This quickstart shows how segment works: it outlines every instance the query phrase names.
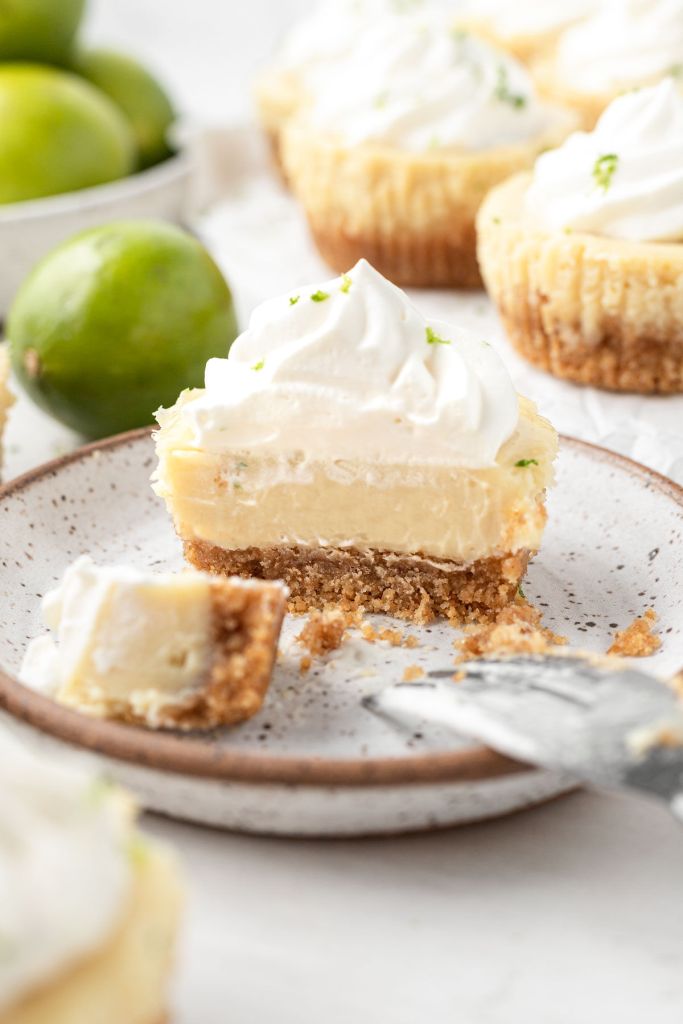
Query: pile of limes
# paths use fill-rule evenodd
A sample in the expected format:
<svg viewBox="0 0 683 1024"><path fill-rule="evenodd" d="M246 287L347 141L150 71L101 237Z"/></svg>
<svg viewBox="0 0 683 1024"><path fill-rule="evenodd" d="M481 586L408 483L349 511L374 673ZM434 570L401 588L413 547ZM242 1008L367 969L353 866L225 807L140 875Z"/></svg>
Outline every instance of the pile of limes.
<svg viewBox="0 0 683 1024"><path fill-rule="evenodd" d="M177 227L158 221L135 220L107 224L70 238L42 260L20 288L5 323L15 377L38 405L85 436L98 437L151 423L157 407L172 404L182 388L202 385L205 362L212 356L226 356L238 329L230 290L215 262L196 238ZM75 42L86 0L0 0L0 205L96 186L157 163L170 155L167 134L174 110L162 88L138 62L116 53L83 49Z"/></svg>
<svg viewBox="0 0 683 1024"><path fill-rule="evenodd" d="M82 48L77 38L86 0L13 0L0 6L0 205L73 191L111 181L162 161L171 154L167 136L174 119L173 105L156 79L135 59L106 50Z"/></svg>

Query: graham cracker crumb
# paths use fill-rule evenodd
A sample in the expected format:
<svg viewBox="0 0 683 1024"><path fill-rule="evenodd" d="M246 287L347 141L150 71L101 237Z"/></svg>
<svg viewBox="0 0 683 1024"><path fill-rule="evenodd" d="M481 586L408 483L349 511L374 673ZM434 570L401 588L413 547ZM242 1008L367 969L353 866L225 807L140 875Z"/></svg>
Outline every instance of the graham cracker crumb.
<svg viewBox="0 0 683 1024"><path fill-rule="evenodd" d="M312 664L312 659L310 655L306 655L301 658L299 666L300 673L303 674L307 673L310 669Z"/></svg>
<svg viewBox="0 0 683 1024"><path fill-rule="evenodd" d="M424 669L417 665L409 665L405 670L402 679L403 682L411 682L416 681L424 677L425 675Z"/></svg>
<svg viewBox="0 0 683 1024"><path fill-rule="evenodd" d="M369 622L362 622L360 626L361 636L369 643L374 643L378 641L384 641L395 647L403 646L410 649L413 649L419 646L419 640L413 635L406 636L396 629L387 628L377 631Z"/></svg>
<svg viewBox="0 0 683 1024"><path fill-rule="evenodd" d="M492 624L487 625L466 627L466 635L454 642L459 652L456 662L503 653L521 653L542 654L555 646L567 644L567 639L552 632L541 624L542 613L536 608L519 597L516 602L500 612Z"/></svg>
<svg viewBox="0 0 683 1024"><path fill-rule="evenodd" d="M637 617L625 630L616 632L614 641L608 650L608 655L615 655L625 657L647 657L656 652L661 646L661 638L653 632L653 627L657 620L657 616L653 609L648 609L642 617Z"/></svg>
<svg viewBox="0 0 683 1024"><path fill-rule="evenodd" d="M322 611L315 609L309 613L308 619L303 629L296 639L299 644L307 648L311 655L317 657L339 648L344 639L349 617L337 609L327 609Z"/></svg>

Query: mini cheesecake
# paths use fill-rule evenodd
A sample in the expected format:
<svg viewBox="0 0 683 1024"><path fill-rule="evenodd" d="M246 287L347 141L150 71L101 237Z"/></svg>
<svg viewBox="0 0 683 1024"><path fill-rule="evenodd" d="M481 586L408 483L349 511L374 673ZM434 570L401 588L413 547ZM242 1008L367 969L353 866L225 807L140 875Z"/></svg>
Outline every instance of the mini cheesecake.
<svg viewBox="0 0 683 1024"><path fill-rule="evenodd" d="M52 694L59 702L96 716L114 718L150 727L207 728L240 722L254 715L261 707L270 681L287 597L283 586L238 580L219 580L201 573L155 574L118 566L100 567L84 556L68 568L60 585L43 600L43 614L53 634L40 636L29 644L20 675L23 682Z"/></svg>
<svg viewBox="0 0 683 1024"><path fill-rule="evenodd" d="M2 445L3 437L9 410L14 403L14 397L9 389L8 384L10 369L9 353L6 345L0 344L0 474L2 469L2 458L3 454Z"/></svg>
<svg viewBox="0 0 683 1024"><path fill-rule="evenodd" d="M161 1024L167 1011L167 989L183 898L180 873L172 853L143 837L135 827L134 808L127 795L60 758L46 759L21 746L5 734L0 742L0 904L2 908L2 956L0 960L0 1021L8 1024Z"/></svg>
<svg viewBox="0 0 683 1024"><path fill-rule="evenodd" d="M220 574L284 580L290 591L290 608L300 612L328 606L387 613L423 623L441 615L455 622L489 618L514 598L531 554L538 550L546 517L544 501L557 449L556 432L514 388L502 363L488 343L449 324L425 319L403 293L362 260L346 275L267 302L254 312L248 329L233 345L228 359L208 362L205 389L184 392L174 407L158 413L156 491L165 499L189 561L196 567Z"/></svg>

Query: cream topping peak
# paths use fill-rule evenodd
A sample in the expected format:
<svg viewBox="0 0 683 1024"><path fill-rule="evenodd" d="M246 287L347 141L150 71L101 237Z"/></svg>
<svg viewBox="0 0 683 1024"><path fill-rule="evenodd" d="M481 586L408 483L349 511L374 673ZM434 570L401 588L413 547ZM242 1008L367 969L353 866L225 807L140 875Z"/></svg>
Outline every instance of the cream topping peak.
<svg viewBox="0 0 683 1024"><path fill-rule="evenodd" d="M213 450L257 450L282 454L297 451L312 459L353 459L370 462L455 464L480 467L493 464L501 445L511 436L518 422L518 401L512 382L500 359L485 341L448 324L426 319L399 290L363 259L348 274L263 303L253 313L247 330L234 342L227 359L211 359L206 367L206 391L181 409L191 422L194 445Z"/></svg>

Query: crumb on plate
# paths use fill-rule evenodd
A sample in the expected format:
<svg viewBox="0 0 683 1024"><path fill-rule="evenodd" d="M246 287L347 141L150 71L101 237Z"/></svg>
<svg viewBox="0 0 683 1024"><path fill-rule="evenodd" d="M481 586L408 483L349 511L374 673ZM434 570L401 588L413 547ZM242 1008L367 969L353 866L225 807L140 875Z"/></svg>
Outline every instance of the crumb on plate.
<svg viewBox="0 0 683 1024"><path fill-rule="evenodd" d="M647 657L656 652L661 646L661 638L653 631L653 627L657 620L657 616L653 609L648 609L644 615L635 619L625 630L616 632L614 641L606 653L623 657Z"/></svg>
<svg viewBox="0 0 683 1024"><path fill-rule="evenodd" d="M523 653L540 654L545 653L553 647L567 644L567 639L554 633L542 624L542 612L521 598L515 603L503 609L492 623L466 627L464 636L455 641L455 645L459 652L457 662L502 653Z"/></svg>
<svg viewBox="0 0 683 1024"><path fill-rule="evenodd" d="M408 665L405 670L402 679L403 682L414 682L424 677L425 673L424 669L418 665Z"/></svg>

